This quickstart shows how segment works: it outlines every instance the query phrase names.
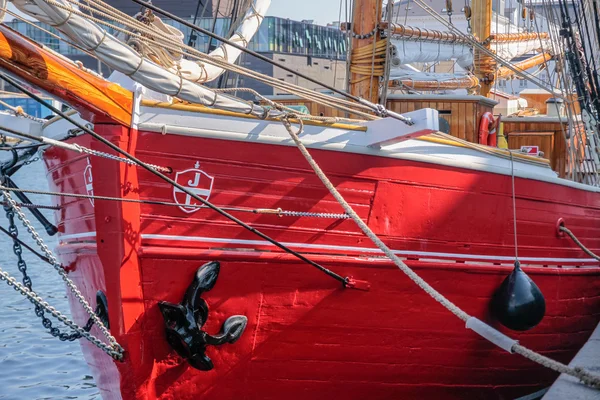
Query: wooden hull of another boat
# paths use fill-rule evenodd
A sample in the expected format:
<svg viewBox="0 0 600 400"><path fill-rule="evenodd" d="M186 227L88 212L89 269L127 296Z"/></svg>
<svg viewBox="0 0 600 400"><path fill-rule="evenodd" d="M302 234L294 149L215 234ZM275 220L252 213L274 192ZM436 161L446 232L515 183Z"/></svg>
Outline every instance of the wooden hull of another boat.
<svg viewBox="0 0 600 400"><path fill-rule="evenodd" d="M416 286L361 235L352 221L303 217L283 217L237 212L236 216L341 275L370 282L370 291L343 289L338 282L270 245L206 208L192 213L172 206L61 198L57 219L62 233L59 255L86 297L94 300L97 289L107 292L111 331L127 351L124 362L118 364L86 342L81 345L104 399L387 399L508 399L527 394L549 385L558 375L516 355L508 354L477 336ZM491 296L511 270L513 242L510 176L412 161L314 149L314 157L359 214L418 274L465 311L498 327L489 310ZM541 324L525 333L507 332L525 345L559 361L568 362L586 340L600 319L600 268L568 240L556 236L556 222L561 216L590 248L600 250L600 199L597 193L555 183L516 178L519 247L526 271L545 294L547 311ZM96 131L150 163L173 167L172 178L192 184L201 169L200 185L215 205L241 208L282 208L286 210L338 213L342 211L294 147L132 131L112 125L96 125ZM202 295L211 309L204 329L214 335L230 315L244 315L249 319L245 331L237 343L207 348L215 368L207 372L193 369L166 343L164 322L158 306L159 301L180 302L198 267L216 259L222 267L214 289ZM44 154L52 189L68 192L185 203L186 199L145 171L104 159L86 157L54 148ZM77 303L72 301L73 314L80 324L87 320ZM84 136L69 140L104 151Z"/></svg>

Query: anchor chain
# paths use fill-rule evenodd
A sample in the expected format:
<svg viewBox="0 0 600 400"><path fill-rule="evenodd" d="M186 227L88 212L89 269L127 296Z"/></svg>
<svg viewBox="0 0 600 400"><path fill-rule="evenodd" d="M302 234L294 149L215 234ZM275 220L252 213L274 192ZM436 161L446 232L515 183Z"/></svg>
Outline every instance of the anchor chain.
<svg viewBox="0 0 600 400"><path fill-rule="evenodd" d="M2 190L2 194L10 207L14 213L22 223L36 243L47 257L49 262L57 271L67 286L87 313L90 319L85 327L81 327L73 321L69 319L55 309L46 302L33 291L26 286L21 284L5 272L0 269L0 280L4 280L17 291L28 297L33 304L38 305L75 331L80 337L84 337L115 359L120 361L123 357L124 350L111 334L74 283L68 276L62 265L61 265L14 200L6 190ZM95 324L105 337L108 339L109 346L85 330L91 324Z"/></svg>
<svg viewBox="0 0 600 400"><path fill-rule="evenodd" d="M17 266L23 277L22 282L25 287L31 291L33 291L32 282L27 270L27 265L22 256L23 250L21 245L18 240L18 230L14 220L14 212L10 206L7 203L4 207L9 224L8 231L13 239L13 251L17 258ZM62 341L73 341L82 337L79 332L67 333L61 332L60 329L53 326L52 321L45 316L44 308L43 308L40 303L32 301L35 308L35 313L42 321L44 328L48 329L50 334ZM94 321L90 319L83 329L88 332L91 328Z"/></svg>

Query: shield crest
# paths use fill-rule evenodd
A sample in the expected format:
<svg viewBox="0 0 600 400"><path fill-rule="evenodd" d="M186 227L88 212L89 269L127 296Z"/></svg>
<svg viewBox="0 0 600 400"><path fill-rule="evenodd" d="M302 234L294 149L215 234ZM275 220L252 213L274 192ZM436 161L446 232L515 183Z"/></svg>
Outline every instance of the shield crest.
<svg viewBox="0 0 600 400"><path fill-rule="evenodd" d="M83 174L86 191L89 196L93 196L94 195L93 184L92 167L88 160L88 164L84 170ZM89 198L89 199L91 203L93 207L94 205L94 200L93 198Z"/></svg>
<svg viewBox="0 0 600 400"><path fill-rule="evenodd" d="M190 192L208 201L212 190L214 178L210 176L202 170L196 168L176 172L175 181L186 188ZM199 210L203 206L200 202L178 188L174 187L173 190L173 194L175 202L180 205L179 208L186 213L193 213Z"/></svg>

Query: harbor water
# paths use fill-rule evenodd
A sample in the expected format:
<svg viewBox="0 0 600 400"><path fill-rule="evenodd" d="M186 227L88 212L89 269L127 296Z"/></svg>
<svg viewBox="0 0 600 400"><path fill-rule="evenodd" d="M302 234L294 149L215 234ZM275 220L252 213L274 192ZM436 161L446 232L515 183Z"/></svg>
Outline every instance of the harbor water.
<svg viewBox="0 0 600 400"><path fill-rule="evenodd" d="M4 282L0 281L0 399L6 400L69 399L101 399L81 350L79 342L62 342L50 335L34 312L33 304ZM33 289L43 298L63 313L70 315L65 286L54 269L24 249L23 253L33 284ZM21 169L13 178L20 188L47 190L47 183L41 160ZM12 241L4 234L0 232L0 267L20 281L22 277L16 265L17 261L12 248ZM49 237L33 217L25 210L26 215L38 230L51 249L55 249L57 242L56 237ZM36 248L25 228L18 222L19 238ZM51 199L47 196L30 195L31 201L40 204L51 204ZM0 226L7 228L8 223L1 208ZM54 221L53 210L42 210L50 221ZM55 326L62 326L57 322L52 319Z"/></svg>

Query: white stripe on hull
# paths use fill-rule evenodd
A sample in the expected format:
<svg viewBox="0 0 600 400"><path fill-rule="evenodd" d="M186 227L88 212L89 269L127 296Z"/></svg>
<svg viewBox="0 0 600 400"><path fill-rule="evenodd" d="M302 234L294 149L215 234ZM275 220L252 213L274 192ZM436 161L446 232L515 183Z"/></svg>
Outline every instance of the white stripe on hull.
<svg viewBox="0 0 600 400"><path fill-rule="evenodd" d="M513 262L515 257L509 256L477 255L454 253L428 252L418 251L393 250L394 254L406 257L436 258L440 259L457 260L472 260L492 262ZM142 234L142 239L149 240L176 241L210 243L235 244L253 246L275 246L263 240L247 240L220 238L150 234ZM285 246L297 249L348 251L376 254L382 254L381 250L374 248L317 244L309 244L289 242L280 242ZM554 258L532 257L520 257L521 262L550 263L548 264L575 263L598 264L598 261L590 258ZM97 232L87 232L78 234L64 235L60 236L60 243L65 244L72 242L76 242L80 239L87 238L94 238Z"/></svg>

